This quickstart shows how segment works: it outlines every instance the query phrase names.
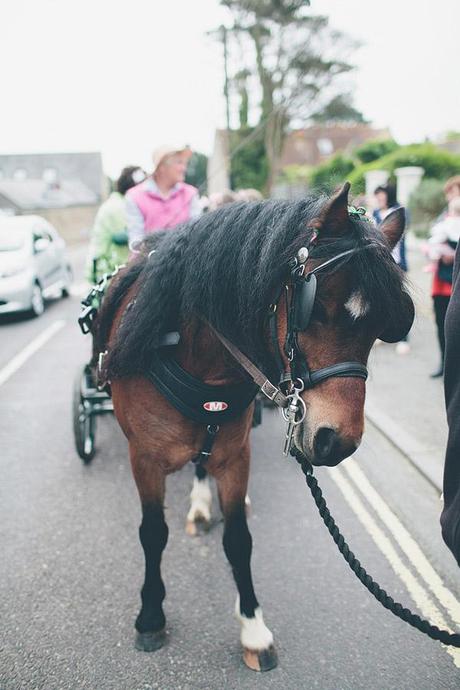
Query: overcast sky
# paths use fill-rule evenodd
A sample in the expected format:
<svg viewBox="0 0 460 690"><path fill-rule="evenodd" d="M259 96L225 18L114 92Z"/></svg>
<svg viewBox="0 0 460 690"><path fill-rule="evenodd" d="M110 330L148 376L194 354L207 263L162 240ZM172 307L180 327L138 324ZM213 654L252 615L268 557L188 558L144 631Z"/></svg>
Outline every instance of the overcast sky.
<svg viewBox="0 0 460 690"><path fill-rule="evenodd" d="M141 164L148 167L150 150L161 143L187 142L205 153L211 152L214 130L225 125L222 91L222 57L220 47L204 34L228 18L216 0L0 0L0 62L1 68L0 153L102 150L106 171L115 176L124 164ZM329 15L331 24L365 43L353 58L358 68L354 78L355 105L378 126L388 126L401 143L416 141L449 129L460 129L460 90L457 75L460 53L460 2L456 0L311 0L312 11Z"/></svg>

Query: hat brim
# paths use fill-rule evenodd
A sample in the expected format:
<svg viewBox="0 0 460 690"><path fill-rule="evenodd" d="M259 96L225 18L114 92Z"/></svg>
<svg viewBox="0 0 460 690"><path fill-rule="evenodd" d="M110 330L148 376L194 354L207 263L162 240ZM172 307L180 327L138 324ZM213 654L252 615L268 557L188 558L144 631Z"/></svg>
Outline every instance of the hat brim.
<svg viewBox="0 0 460 690"><path fill-rule="evenodd" d="M188 146L180 147L168 146L164 146L160 147L154 151L152 156L153 168L153 172L155 172L162 162L168 157L177 154L185 154L187 158L187 162L191 157L193 152Z"/></svg>

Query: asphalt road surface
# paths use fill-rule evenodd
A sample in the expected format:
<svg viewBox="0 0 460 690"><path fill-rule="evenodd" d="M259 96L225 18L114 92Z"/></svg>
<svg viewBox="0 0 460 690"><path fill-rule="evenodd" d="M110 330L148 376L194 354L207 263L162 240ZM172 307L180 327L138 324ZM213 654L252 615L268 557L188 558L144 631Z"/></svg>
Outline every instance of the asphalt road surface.
<svg viewBox="0 0 460 690"><path fill-rule="evenodd" d="M253 570L256 590L279 651L279 667L267 674L256 674L243 666L239 644L239 626L233 616L235 587L221 547L222 521L214 502L212 530L195 538L187 537L184 527L193 472L190 466L169 479L166 504L170 536L162 564L166 586L167 646L150 655L134 650L133 631L143 573L143 556L137 533L140 511L127 457L127 445L112 416L98 420L96 457L90 466L83 466L74 449L70 412L72 381L79 365L87 358L90 342L77 329L78 294L50 304L41 319L2 318L0 328L0 690L208 690L251 688L350 690L452 689L460 687L460 651L445 648L395 618L371 597L345 564L323 525L297 465L281 456L283 427L277 411L265 410L263 425L254 431L251 484L252 513L249 525L254 539ZM441 540L438 520L441 504L435 489L369 424L361 450L338 468L316 472L334 516L360 561L393 597L439 625L460 630L460 572ZM82 251L72 252L77 271L81 268Z"/></svg>

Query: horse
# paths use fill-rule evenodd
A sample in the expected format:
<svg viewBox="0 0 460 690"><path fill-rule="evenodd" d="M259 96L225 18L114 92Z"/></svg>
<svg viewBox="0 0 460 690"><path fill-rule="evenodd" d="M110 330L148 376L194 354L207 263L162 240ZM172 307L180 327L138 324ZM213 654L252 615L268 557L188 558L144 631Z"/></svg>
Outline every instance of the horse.
<svg viewBox="0 0 460 690"><path fill-rule="evenodd" d="M250 451L249 440L256 385L241 362L248 361L266 377L272 399L282 391L299 402L290 431L292 442L315 466L334 466L355 452L363 435L366 363L375 339L397 342L409 331L415 313L404 276L390 254L404 231L404 212L401 208L388 215L379 228L348 204L349 183L332 196L316 195L297 201L272 200L228 205L169 231L156 233L143 242L140 251L112 281L95 324L93 365L103 352L102 372L110 385L116 419L128 441L130 461L143 512L139 534L145 557L145 577L141 592L141 607L135 623L135 647L149 653L165 644L164 585L159 564L169 536L163 508L166 476L183 468L192 459L197 460L186 530L193 535L197 522L210 520L211 498L208 475L215 479L224 522L223 545L237 588L236 615L240 623L244 663L251 669L265 672L278 664L274 642L254 590L250 564L252 545L246 514ZM228 351L227 343L245 357L239 360Z"/></svg>

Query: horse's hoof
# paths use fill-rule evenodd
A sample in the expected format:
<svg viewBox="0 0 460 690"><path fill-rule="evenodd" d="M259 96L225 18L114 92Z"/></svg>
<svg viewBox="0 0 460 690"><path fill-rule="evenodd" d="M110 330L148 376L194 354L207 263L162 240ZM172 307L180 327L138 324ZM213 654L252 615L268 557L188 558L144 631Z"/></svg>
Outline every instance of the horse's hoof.
<svg viewBox="0 0 460 690"><path fill-rule="evenodd" d="M185 530L187 535L194 537L200 534L205 534L209 532L211 526L211 522L210 517L203 516L202 514L197 514L193 520L187 518Z"/></svg>
<svg viewBox="0 0 460 690"><path fill-rule="evenodd" d="M164 627L163 629L158 631L141 633L136 630L135 644L135 648L140 651L147 652L152 652L161 648L166 643L166 635Z"/></svg>
<svg viewBox="0 0 460 690"><path fill-rule="evenodd" d="M197 527L195 521L189 520L187 520L185 530L187 535L188 535L193 537L197 535Z"/></svg>
<svg viewBox="0 0 460 690"><path fill-rule="evenodd" d="M256 650L250 650L244 647L243 654L243 660L249 669L260 672L268 671L276 667L278 662L276 651L272 644L268 649L258 651Z"/></svg>

